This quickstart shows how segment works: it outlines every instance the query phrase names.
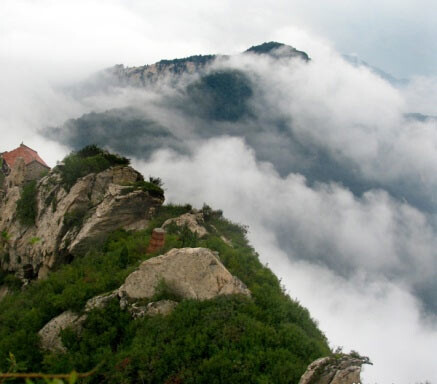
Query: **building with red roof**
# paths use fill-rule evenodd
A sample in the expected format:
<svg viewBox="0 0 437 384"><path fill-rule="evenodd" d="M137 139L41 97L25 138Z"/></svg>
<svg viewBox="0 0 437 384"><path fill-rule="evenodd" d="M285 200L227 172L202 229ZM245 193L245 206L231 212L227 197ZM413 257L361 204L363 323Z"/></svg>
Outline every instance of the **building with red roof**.
<svg viewBox="0 0 437 384"><path fill-rule="evenodd" d="M27 146L22 143L19 147L13 150L8 152L4 152L0 154L0 158L2 159L1 166L1 171L5 175L9 174L13 168L18 158L22 158L24 161L26 170L25 177L25 181L35 180L39 179L42 175L47 172L50 168L45 162L38 154L36 151Z"/></svg>

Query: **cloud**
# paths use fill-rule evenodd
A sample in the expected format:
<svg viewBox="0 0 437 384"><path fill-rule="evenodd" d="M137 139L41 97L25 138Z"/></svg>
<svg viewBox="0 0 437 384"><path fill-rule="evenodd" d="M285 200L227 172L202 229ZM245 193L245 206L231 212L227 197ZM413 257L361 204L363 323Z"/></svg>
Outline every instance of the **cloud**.
<svg viewBox="0 0 437 384"><path fill-rule="evenodd" d="M262 257L282 278L290 293L310 309L333 344L369 354L376 366L366 368L366 381L395 382L437 381L434 365L436 296L436 186L437 145L435 121L404 118L409 111L437 116L434 100L436 85L433 77L415 77L405 90L395 89L366 69L351 67L337 52L356 52L364 59L398 76L433 73L435 66L433 1L376 4L362 1L349 5L343 1L325 2L279 1L272 5L260 0L250 2L202 1L145 3L136 1L85 2L6 0L0 6L3 21L0 27L0 124L2 136L0 152L15 146L22 140L36 148L51 165L65 154L97 137L99 143L134 157L145 173L164 178L169 200L200 205L206 201L234 220L250 225L250 240ZM146 89L110 86L83 80L95 71L115 64L142 65L166 58L212 53L238 53L257 43L272 40L283 41L308 52L313 59L309 64L251 56L237 56L215 62L210 71L243 73L253 93L241 106L248 110L236 119L221 120L207 115L207 104L201 114L186 86L203 81L198 75L183 77L180 83L169 77ZM102 124L109 117L119 122ZM70 117L78 120L63 125ZM50 141L45 128L51 127ZM86 126L93 119L97 124Z"/></svg>
<svg viewBox="0 0 437 384"><path fill-rule="evenodd" d="M408 285L410 292L420 299L427 312L437 313L435 245L435 222L437 178L434 171L437 165L437 133L431 121L420 121L404 117L408 110L403 93L365 68L357 68L344 61L334 50L327 46L309 63L297 59L277 58L250 54L220 57L202 72L180 77L168 76L143 88L125 87L112 89L109 94L98 91L83 98L88 105L134 106L84 116L45 133L65 144L79 148L91 141L139 159L148 159L159 148L170 148L182 154L195 153L205 140L225 135L244 138L258 161L267 162L271 180L254 182L259 188L277 183L276 193L283 205L269 207L279 245L299 259L322 264L341 276L363 270L389 280ZM281 210L289 208L292 216L281 215ZM300 203L289 205L290 200ZM289 184L277 181L286 180Z"/></svg>
<svg viewBox="0 0 437 384"><path fill-rule="evenodd" d="M166 150L159 151L147 162L137 162L137 166L147 175L159 175L165 181L167 201L201 206L204 201L223 210L225 215L238 222L249 224L249 238L262 258L283 280L292 297L297 297L311 312L334 345L341 345L368 354L376 365L365 369L365 378L370 382L408 382L437 379L432 361L437 329L421 316L421 305L413 294L415 284L436 277L435 234L425 215L412 207L394 200L382 191L370 191L361 198L354 197L352 193L339 185L321 184L311 188L301 175L293 174L281 179L270 164L257 162L253 151L242 139L224 137L200 143L193 155L182 155ZM341 276L337 272L344 266Z"/></svg>

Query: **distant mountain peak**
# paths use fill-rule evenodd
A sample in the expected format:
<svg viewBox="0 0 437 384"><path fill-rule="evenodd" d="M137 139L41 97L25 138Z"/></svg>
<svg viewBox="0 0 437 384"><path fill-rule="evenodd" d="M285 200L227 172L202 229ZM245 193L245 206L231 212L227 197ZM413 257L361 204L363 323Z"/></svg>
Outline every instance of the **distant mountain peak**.
<svg viewBox="0 0 437 384"><path fill-rule="evenodd" d="M269 41L271 42L266 42L259 45L253 46L246 50L245 53L264 54L272 56L276 58L291 57L299 57L305 61L311 60L306 52L300 51L293 47L285 44L273 41Z"/></svg>

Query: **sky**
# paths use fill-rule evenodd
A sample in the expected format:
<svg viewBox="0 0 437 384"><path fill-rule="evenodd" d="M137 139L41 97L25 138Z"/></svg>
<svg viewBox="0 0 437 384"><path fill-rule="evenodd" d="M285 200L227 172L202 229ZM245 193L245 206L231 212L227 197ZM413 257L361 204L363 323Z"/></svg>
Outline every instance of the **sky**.
<svg viewBox="0 0 437 384"><path fill-rule="evenodd" d="M77 134L63 122L89 112L134 105L150 118L165 127L187 146L183 151L167 143L141 157L134 150L139 143L131 142L134 164L146 175L161 176L165 183L167 200L201 206L205 201L233 220L250 225L249 238L262 259L279 275L290 294L308 308L332 344L368 355L375 364L364 369L366 383L415 383L429 381L437 383L435 360L437 337L435 301L437 219L436 198L437 134L435 121L416 122L404 118L405 113L414 112L437 116L437 102L437 26L431 19L437 10L437 3L430 1L307 1L158 1L1 1L0 6L0 151L9 150L23 141L34 148L52 166L70 150L68 140ZM256 121L209 125L211 134L207 137L197 134L204 122L171 107L175 92L171 89L147 90L117 89L76 98L64 90L103 68L116 64L143 65L162 59L212 53L237 54L250 46L275 39L307 52L313 60L308 65L237 56L224 63L215 64L217 69L230 68L245 72L255 87L250 106L258 117ZM340 54L353 54L397 77L411 80L400 90L363 68L355 68L342 59ZM322 153L332 167L318 169L313 163ZM64 127L49 136L43 134L47 127ZM285 123L285 133L277 127L278 117ZM245 135L229 134L235 127Z"/></svg>

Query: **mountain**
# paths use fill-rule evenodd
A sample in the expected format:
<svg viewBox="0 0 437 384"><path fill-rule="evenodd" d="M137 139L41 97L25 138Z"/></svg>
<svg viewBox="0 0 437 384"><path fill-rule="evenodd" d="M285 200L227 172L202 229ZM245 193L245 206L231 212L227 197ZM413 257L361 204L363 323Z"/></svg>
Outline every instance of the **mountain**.
<svg viewBox="0 0 437 384"><path fill-rule="evenodd" d="M255 382L297 383L311 362L322 357L309 367L300 383L315 384L328 378L333 383L351 383L359 379L360 366L369 361L356 354L351 356L331 353L325 337L305 309L286 294L274 274L259 262L257 254L247 241L244 226L227 221L220 212L205 205L200 211L187 206L162 205L164 198L159 178L151 178L149 182L128 165L127 159L91 146L69 155L56 167L36 182L24 182L18 175L20 166L6 178L0 203L0 217L11 217L1 223L0 323L0 371L7 372L12 368L16 371L61 373L90 371L88 382L128 383L141 381L146 383ZM32 207L23 215L19 208L24 203Z"/></svg>
<svg viewBox="0 0 437 384"><path fill-rule="evenodd" d="M395 178L389 182L383 182L380 177L369 177L368 173L363 171L359 163L346 161L341 150L333 150L306 137L316 126L306 125L302 126L297 117L291 116L281 103L280 96L272 102L271 95L276 92L290 92L280 80L272 82L272 75L267 71L286 71L288 77L311 61L306 53L290 46L276 42L270 42L248 48L245 52L235 56L218 55L193 56L181 59L163 60L154 64L131 68L118 65L101 72L87 82L72 88L70 93L93 98L102 92L116 97L117 92L144 91L148 96L147 101L134 100L126 107L91 112L67 121L61 126L44 128L41 132L44 136L76 150L92 142L112 149L127 156L148 160L153 152L164 147L185 155L192 152L192 143L211 138L224 136L243 137L249 146L254 148L257 160L271 162L282 177L295 172L304 175L310 184L321 182L334 182L342 184L358 196L370 189L384 189L394 196L426 211L437 211L437 206L431 190L417 188L415 181ZM367 67L390 82L397 81L354 56L344 56L353 65ZM255 71L262 67L264 79ZM414 114L406 114L405 120L409 122ZM248 60L254 68L247 65Z"/></svg>
<svg viewBox="0 0 437 384"><path fill-rule="evenodd" d="M356 67L364 67L366 68L391 84L396 87L402 87L408 85L409 79L399 79L377 67L371 65L365 61L361 59L356 55L351 54L349 55L344 53L343 57L346 61L350 63Z"/></svg>

